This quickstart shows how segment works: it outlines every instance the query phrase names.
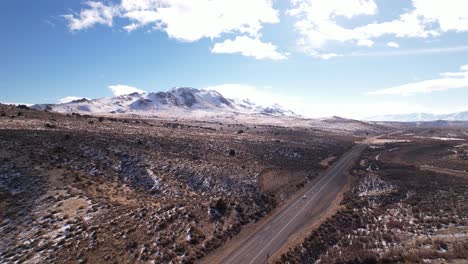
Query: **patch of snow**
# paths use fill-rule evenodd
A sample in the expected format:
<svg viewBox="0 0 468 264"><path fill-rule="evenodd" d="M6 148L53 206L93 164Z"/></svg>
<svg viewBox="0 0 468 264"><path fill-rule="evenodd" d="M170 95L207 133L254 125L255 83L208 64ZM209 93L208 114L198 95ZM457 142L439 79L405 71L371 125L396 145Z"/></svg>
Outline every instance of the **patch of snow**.
<svg viewBox="0 0 468 264"><path fill-rule="evenodd" d="M440 137L429 137L419 136L415 136L415 138L428 139L432 139L444 141L465 141L465 139L459 138Z"/></svg>
<svg viewBox="0 0 468 264"><path fill-rule="evenodd" d="M174 116L183 116L187 113L193 114L198 112L199 115L208 115L231 114L254 114L274 116L298 116L291 111L284 109L279 105L265 106L258 105L249 100L229 99L225 97L218 92L213 90L203 90L187 87L178 87L172 89L167 92L147 93L135 93L110 97L89 100L85 98L61 104L39 105L34 105L33 108L40 110L48 109L52 111L63 113L99 114L103 115L117 113L124 114L133 114L144 116L160 115L162 113L170 113Z"/></svg>

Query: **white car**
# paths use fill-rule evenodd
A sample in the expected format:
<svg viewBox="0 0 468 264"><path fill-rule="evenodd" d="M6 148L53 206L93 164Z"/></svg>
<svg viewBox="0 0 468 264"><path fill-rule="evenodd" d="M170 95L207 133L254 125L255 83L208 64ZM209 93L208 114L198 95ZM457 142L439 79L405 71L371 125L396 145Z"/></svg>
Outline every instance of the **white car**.
<svg viewBox="0 0 468 264"><path fill-rule="evenodd" d="M307 199L309 197L307 195L303 195L302 199Z"/></svg>

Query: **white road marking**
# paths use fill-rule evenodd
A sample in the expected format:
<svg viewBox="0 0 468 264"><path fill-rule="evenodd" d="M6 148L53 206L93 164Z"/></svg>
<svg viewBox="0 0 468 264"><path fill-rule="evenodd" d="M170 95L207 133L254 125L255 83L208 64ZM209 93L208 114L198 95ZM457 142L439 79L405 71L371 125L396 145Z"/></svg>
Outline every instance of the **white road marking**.
<svg viewBox="0 0 468 264"><path fill-rule="evenodd" d="M226 262L226 264L229 264L230 263L240 254L247 248L249 248L247 247L251 245L249 244L251 244L257 239L252 239L251 241L247 243L243 249L238 252L232 257L230 261Z"/></svg>
<svg viewBox="0 0 468 264"><path fill-rule="evenodd" d="M344 159L343 159L339 161L338 164L329 171L324 173L323 175L318 182L315 183L314 186L307 191L306 191L305 195L307 195L315 188L325 179L327 174L332 173L332 171L336 169L336 167L340 166ZM297 199L292 205L288 206L285 211L281 213L281 215L272 223L275 223L281 219L288 211L295 207L296 204L301 201L301 199ZM350 153L352 153L351 151Z"/></svg>
<svg viewBox="0 0 468 264"><path fill-rule="evenodd" d="M320 180L316 183L314 185L310 190L306 192L306 195L313 191L323 180L327 178L326 175L333 174L333 176L329 177L327 182L320 188L318 192L315 193L299 211L276 235L252 260L249 264L253 263L263 252L282 232L286 228L292 223L295 219L322 190L327 186L329 182L339 174L338 172L342 169L343 164L347 165L346 163L352 158L355 153L359 151L359 148L357 148L349 152L347 156L340 160L330 171L326 172ZM250 242L249 242L240 250L233 256L229 259L232 259L225 263L228 264L235 260L235 258L239 255L253 243L257 238L252 238ZM280 220L284 216L286 212L295 207L298 202L302 200L300 196L296 201L283 212L273 223L273 224ZM265 231L271 227L269 226Z"/></svg>
<svg viewBox="0 0 468 264"><path fill-rule="evenodd" d="M333 176L329 178L329 179L320 189L308 202L304 205L288 223L279 231L273 239L271 239L269 243L248 263L251 264L257 259L259 255L261 255L268 246L289 226L297 217L318 194L327 186L329 182L339 174L337 171Z"/></svg>

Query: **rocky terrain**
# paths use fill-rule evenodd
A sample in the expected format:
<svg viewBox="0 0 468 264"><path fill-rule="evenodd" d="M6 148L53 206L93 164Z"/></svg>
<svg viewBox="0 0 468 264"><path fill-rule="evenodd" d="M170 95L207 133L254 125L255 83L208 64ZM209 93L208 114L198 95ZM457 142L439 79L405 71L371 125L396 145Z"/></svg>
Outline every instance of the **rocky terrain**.
<svg viewBox="0 0 468 264"><path fill-rule="evenodd" d="M345 195L341 205L341 210L318 227L299 245L280 257L275 263L466 263L468 255L468 178L465 169L468 163L463 157L464 145L453 138L447 141L446 135L456 136L453 131L433 130L435 131L415 130L411 133L397 133L386 139L380 140L383 144L371 146L353 170L353 182L350 189ZM442 169L426 169L423 164L431 164ZM459 137L464 131L459 131ZM427 131L431 137L426 137Z"/></svg>
<svg viewBox="0 0 468 264"><path fill-rule="evenodd" d="M353 145L353 141L367 132L363 127L379 130L383 128L358 122L328 121L310 121L308 126L287 127L263 124L209 121L193 121L156 118L148 119L94 116L75 113L63 114L32 110L24 106L0 106L0 243L0 263L7 263L130 263L138 261L152 263L192 263L209 253L239 232L243 225L259 220L330 165L334 157L338 157ZM339 126L345 129L330 129Z"/></svg>
<svg viewBox="0 0 468 264"><path fill-rule="evenodd" d="M64 114L18 106L0 106L0 263L170 263L194 263L212 252L241 231L246 224L257 222L266 217L332 164L358 140L370 135L387 134L375 140L352 170L352 182L335 214L319 225L299 244L271 262L284 263L448 263L463 263L468 257L468 200L467 130L460 127L436 127L401 125L381 126L336 117L324 119L304 119L296 117L275 117L276 122L269 124L250 114L238 119L198 119L167 117L141 117L122 115L91 115L72 112Z"/></svg>
<svg viewBox="0 0 468 264"><path fill-rule="evenodd" d="M187 87L175 87L166 92L148 93L137 93L94 99L79 99L67 103L51 104L41 104L30 106L34 110L55 112L65 114L75 114L101 116L111 118L162 119L177 120L191 123L194 120L210 122L215 121L232 125L249 123L255 125L290 127L304 127L312 129L325 130L335 134L350 134L360 136L365 136L370 133L380 133L388 130L388 126L368 123L355 120L334 117L319 119L313 119L305 118L277 104L271 105L260 105L249 99L228 98L213 90L203 90Z"/></svg>

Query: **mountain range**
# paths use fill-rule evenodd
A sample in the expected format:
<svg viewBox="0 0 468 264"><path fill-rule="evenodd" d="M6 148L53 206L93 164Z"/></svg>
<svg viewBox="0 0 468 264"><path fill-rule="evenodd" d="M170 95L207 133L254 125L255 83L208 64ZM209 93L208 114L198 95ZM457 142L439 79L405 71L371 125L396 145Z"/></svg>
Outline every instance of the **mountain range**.
<svg viewBox="0 0 468 264"><path fill-rule="evenodd" d="M441 114L441 115L426 113L415 113L407 114L387 115L383 115L366 118L366 121L377 121L400 122L426 122L442 120L443 121L468 121L468 111L462 111L464 112L459 112L448 114Z"/></svg>
<svg viewBox="0 0 468 264"><path fill-rule="evenodd" d="M169 116L173 117L192 116L222 116L226 117L238 115L245 115L279 117L301 117L292 111L284 108L277 104L268 106L260 105L248 99L243 99L227 98L220 93L214 90L206 90L187 87L175 87L166 92L134 93L123 95L93 99L84 98L65 103L51 104L38 104L32 106L32 109L53 111L63 113L73 113L107 115L111 115L116 114L120 115L157 116ZM427 113L419 113L373 116L363 120L367 121L406 122L428 122L441 120L446 121L468 121L468 111L439 115Z"/></svg>
<svg viewBox="0 0 468 264"><path fill-rule="evenodd" d="M294 112L284 109L280 105L262 106L255 103L247 99L233 99L227 98L218 92L213 90L203 90L187 87L177 87L166 92L146 93L134 93L126 95L122 95L89 100L85 98L76 100L66 103L33 105L32 108L39 110L46 110L63 113L100 114L132 114L144 116L148 116L164 114L173 114L174 116L186 114L200 113L233 114L247 114L277 116L297 116Z"/></svg>

